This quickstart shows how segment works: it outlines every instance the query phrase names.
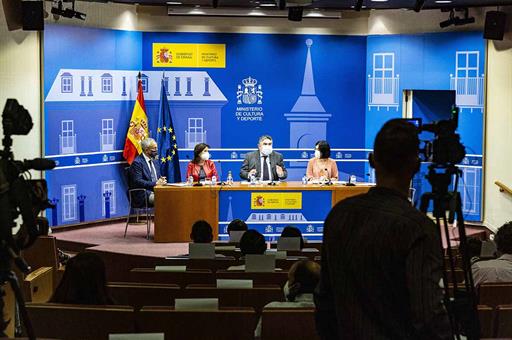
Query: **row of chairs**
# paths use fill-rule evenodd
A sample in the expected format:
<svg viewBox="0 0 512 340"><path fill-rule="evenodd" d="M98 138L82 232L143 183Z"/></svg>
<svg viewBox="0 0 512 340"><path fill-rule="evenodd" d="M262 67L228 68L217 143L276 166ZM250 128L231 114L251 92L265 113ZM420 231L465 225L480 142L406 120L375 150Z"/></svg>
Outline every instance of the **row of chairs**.
<svg viewBox="0 0 512 340"><path fill-rule="evenodd" d="M494 308L490 306L482 305L478 305L478 311L480 323L481 335L482 338L512 338L512 305L499 305Z"/></svg>
<svg viewBox="0 0 512 340"><path fill-rule="evenodd" d="M215 311L179 311L171 307L144 307L137 311L131 307L123 306L86 306L55 304L28 303L27 310L37 337L56 338L66 340L72 340L76 339L87 340L91 339L98 340L108 339L108 334L127 333L165 333L165 339L183 339L187 340L204 339L215 339L235 340L254 339L254 330L258 320L256 312L250 308L221 308ZM265 309L262 314L262 330L261 339L265 340L310 339L318 339L315 332L314 309ZM283 327L283 325L295 325L292 327Z"/></svg>
<svg viewBox="0 0 512 340"><path fill-rule="evenodd" d="M254 283L253 288L217 288L214 282L206 284L201 279L203 274L213 274L198 272L199 276L192 276L198 280L193 284L182 282L182 285L174 284L166 284L150 282L112 282L108 284L109 291L116 304L132 306L137 310L144 306L174 305L175 298L218 298L220 307L251 307L259 312L268 303L274 301L285 301L281 286L274 284L263 284ZM27 276L23 282L23 288L26 301L33 302L47 302L53 293L52 272L52 267L42 267ZM258 274L269 274L267 273L252 273L254 277L266 277ZM191 274L188 272L183 273L161 273L164 274Z"/></svg>
<svg viewBox="0 0 512 340"><path fill-rule="evenodd" d="M238 271L219 270L214 273L210 270L189 270L182 272L173 272L157 271L153 268L133 268L130 272L130 282L157 283L175 284L184 287L190 284L216 284L216 279L227 279L252 280L254 285L276 285L282 288L288 279L288 272L284 271L253 273Z"/></svg>

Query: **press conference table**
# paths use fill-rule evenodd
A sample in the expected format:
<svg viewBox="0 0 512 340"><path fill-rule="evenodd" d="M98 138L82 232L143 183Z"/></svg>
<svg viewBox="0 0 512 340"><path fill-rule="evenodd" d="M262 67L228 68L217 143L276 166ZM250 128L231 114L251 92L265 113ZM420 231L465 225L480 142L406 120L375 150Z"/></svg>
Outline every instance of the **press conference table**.
<svg viewBox="0 0 512 340"><path fill-rule="evenodd" d="M331 192L329 209L338 202L349 197L367 192L371 186L362 184L354 186L309 184L305 185L300 182L281 182L274 185L261 184L251 185L236 182L232 185L213 186L209 185L199 186L174 186L168 185L155 187L155 209L154 238L155 242L189 242L191 226L195 221L203 219L209 222L213 226L214 239L218 239L219 211L219 197L226 192L232 193L239 192L255 192L271 194L281 192L285 194L301 193L305 194L310 191L321 192ZM313 205L310 209L316 209Z"/></svg>

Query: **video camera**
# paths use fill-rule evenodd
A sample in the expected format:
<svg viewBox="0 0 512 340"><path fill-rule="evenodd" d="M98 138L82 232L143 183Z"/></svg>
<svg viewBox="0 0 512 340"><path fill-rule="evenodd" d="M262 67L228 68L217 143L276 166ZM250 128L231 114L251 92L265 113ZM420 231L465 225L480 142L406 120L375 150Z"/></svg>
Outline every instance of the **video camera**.
<svg viewBox="0 0 512 340"><path fill-rule="evenodd" d="M409 122L417 127L420 133L425 131L433 133L434 137L433 141L424 141L424 147L420 149L420 153L423 157L423 161L430 162L437 168L442 168L461 163L466 155L465 148L460 141L460 135L456 133L458 127L459 107L453 106L450 113L450 119L440 121L427 124L422 124L421 118L405 119Z"/></svg>
<svg viewBox="0 0 512 340"><path fill-rule="evenodd" d="M14 99L8 99L2 114L2 122L4 135L3 142L4 149L0 151L0 247L6 245L13 253L18 254L20 250L29 247L39 235L47 234L48 224L46 218L38 217L40 212L52 206L47 197L47 185L45 180L30 180L28 170L48 170L55 167L55 161L39 158L21 161L15 161L11 150L12 144L12 135L27 135L33 127L32 119L27 110ZM15 219L22 215L22 223L18 232L13 237L12 230L16 225ZM21 270L27 270L22 263L17 263Z"/></svg>

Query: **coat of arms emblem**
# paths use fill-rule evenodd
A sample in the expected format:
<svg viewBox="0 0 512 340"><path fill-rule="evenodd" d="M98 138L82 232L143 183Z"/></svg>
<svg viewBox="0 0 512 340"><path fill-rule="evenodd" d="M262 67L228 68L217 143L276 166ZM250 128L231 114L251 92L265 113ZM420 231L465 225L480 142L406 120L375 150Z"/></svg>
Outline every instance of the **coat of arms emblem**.
<svg viewBox="0 0 512 340"><path fill-rule="evenodd" d="M237 92L237 104L246 104L248 105L257 104L261 105L263 97L262 85L258 84L257 80L249 76L248 78L242 80L243 88L241 84L238 85Z"/></svg>

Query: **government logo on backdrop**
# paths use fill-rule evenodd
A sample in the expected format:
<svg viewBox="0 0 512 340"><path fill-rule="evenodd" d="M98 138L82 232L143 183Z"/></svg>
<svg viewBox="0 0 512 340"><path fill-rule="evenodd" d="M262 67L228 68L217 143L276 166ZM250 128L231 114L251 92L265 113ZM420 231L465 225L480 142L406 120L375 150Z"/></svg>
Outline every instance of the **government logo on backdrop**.
<svg viewBox="0 0 512 340"><path fill-rule="evenodd" d="M263 104L263 94L262 85L258 83L258 80L250 76L241 81L241 84L238 84L236 93L237 103L237 107L235 115L238 121L263 121L264 116L262 104Z"/></svg>

